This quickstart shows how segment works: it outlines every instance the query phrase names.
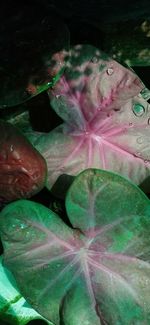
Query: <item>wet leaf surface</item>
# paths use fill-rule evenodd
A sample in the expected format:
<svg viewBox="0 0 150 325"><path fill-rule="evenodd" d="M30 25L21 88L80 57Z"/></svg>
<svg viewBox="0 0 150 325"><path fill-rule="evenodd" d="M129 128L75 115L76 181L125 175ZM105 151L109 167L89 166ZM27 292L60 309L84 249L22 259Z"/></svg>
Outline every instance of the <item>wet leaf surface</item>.
<svg viewBox="0 0 150 325"><path fill-rule="evenodd" d="M55 324L80 325L95 324L93 325L108 324L114 325L147 324L150 320L149 290L150 276L149 251L150 239L149 235L150 219L150 204L148 199L137 187L120 176L110 172L89 169L78 176L70 187L66 200L66 209L73 228L68 226L53 212L40 204L23 200L10 204L1 212L0 225L0 230L4 248L4 263L13 272L22 293L29 303L42 315Z"/></svg>
<svg viewBox="0 0 150 325"><path fill-rule="evenodd" d="M92 167L111 170L127 177L137 184L142 183L150 174L150 143L149 139L150 133L149 121L150 115L150 108L149 104L142 96L140 92L146 87L133 71L126 68L110 58L104 53L91 46L86 45L82 46L78 45L73 48L71 54L71 60L68 67L63 75L52 90L48 91L51 105L55 111L65 123L59 126L48 134L38 134L34 133L29 135L30 140L46 159L48 168L48 173L47 186L50 190L61 174L76 175L83 170Z"/></svg>

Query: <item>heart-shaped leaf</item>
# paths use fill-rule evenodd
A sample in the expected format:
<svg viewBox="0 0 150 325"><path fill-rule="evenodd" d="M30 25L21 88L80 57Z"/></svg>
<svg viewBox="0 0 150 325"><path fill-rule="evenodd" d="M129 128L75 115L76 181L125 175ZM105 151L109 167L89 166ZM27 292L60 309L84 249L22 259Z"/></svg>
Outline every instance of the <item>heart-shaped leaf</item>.
<svg viewBox="0 0 150 325"><path fill-rule="evenodd" d="M81 173L75 180L69 189L66 201L67 212L74 229L69 227L55 214L47 208L37 203L21 200L5 207L1 213L0 230L4 248L4 261L13 273L21 292L30 304L42 315L55 324L76 325L83 325L92 324L96 325L105 324L113 325L150 324L150 266L149 262L150 256L150 204L148 198L134 185L122 177L113 173L94 169L90 169Z"/></svg>
<svg viewBox="0 0 150 325"><path fill-rule="evenodd" d="M2 255L0 258L0 317L1 321L2 319L8 322L8 323L16 325L16 324L23 325L27 324L30 321L34 319L44 319L49 325L53 324L49 322L40 315L33 309L31 307L22 296L19 292L14 278L9 270L3 266L2 259Z"/></svg>
<svg viewBox="0 0 150 325"><path fill-rule="evenodd" d="M63 174L76 175L81 171L88 168L99 168L116 172L130 179L137 184L142 183L150 174L150 106L140 93L145 87L134 72L124 67L101 52L93 47L85 45L86 46L77 46L72 49L70 63L64 74L55 86L53 90L49 89L49 93L51 105L57 113L64 121L66 122L48 134L43 134L35 140L34 136L31 141L46 159L48 168L47 188L51 188L59 176Z"/></svg>

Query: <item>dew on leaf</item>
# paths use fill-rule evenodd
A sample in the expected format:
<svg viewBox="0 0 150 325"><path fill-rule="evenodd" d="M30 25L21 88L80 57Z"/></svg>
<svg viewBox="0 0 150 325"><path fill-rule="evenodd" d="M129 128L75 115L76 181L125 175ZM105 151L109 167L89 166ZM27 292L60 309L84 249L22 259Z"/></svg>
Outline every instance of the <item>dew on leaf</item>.
<svg viewBox="0 0 150 325"><path fill-rule="evenodd" d="M135 157L140 158L141 157L141 153L139 152L136 153L132 155Z"/></svg>
<svg viewBox="0 0 150 325"><path fill-rule="evenodd" d="M56 95L56 97L55 95L56 99L59 99L61 95Z"/></svg>
<svg viewBox="0 0 150 325"><path fill-rule="evenodd" d="M107 74L110 75L112 75L114 71L113 68L108 68L107 70Z"/></svg>
<svg viewBox="0 0 150 325"><path fill-rule="evenodd" d="M10 147L10 152L13 152L14 148L14 146L12 144Z"/></svg>
<svg viewBox="0 0 150 325"><path fill-rule="evenodd" d="M140 158L141 155L141 152L137 152L137 154Z"/></svg>
<svg viewBox="0 0 150 325"><path fill-rule="evenodd" d="M133 113L137 116L139 117L143 115L145 111L145 110L144 106L138 103L135 103L133 106Z"/></svg>
<svg viewBox="0 0 150 325"><path fill-rule="evenodd" d="M108 112L107 115L107 117L111 117L112 116L112 112Z"/></svg>
<svg viewBox="0 0 150 325"><path fill-rule="evenodd" d="M47 85L47 86L51 86L52 84L52 82L48 82Z"/></svg>
<svg viewBox="0 0 150 325"><path fill-rule="evenodd" d="M106 64L100 64L99 69L100 73L106 66Z"/></svg>
<svg viewBox="0 0 150 325"><path fill-rule="evenodd" d="M150 93L149 89L145 88L141 91L141 93L142 97L147 100L150 98Z"/></svg>
<svg viewBox="0 0 150 325"><path fill-rule="evenodd" d="M133 125L133 123L131 122L129 122L129 126L132 127Z"/></svg>
<svg viewBox="0 0 150 325"><path fill-rule="evenodd" d="M92 62L93 63L97 63L98 61L98 59L95 55L94 58L93 56L91 60Z"/></svg>
<svg viewBox="0 0 150 325"><path fill-rule="evenodd" d="M121 176L97 169L89 169L77 176L68 191L66 202L66 211L71 223L72 227L67 226L59 216L40 204L26 200L12 203L10 207L6 206L2 212L0 220L0 232L3 242L7 241L4 253L18 284L21 288L22 292L28 303L46 319L58 324L61 316L64 324L74 324L83 325L92 324L97 325L101 323L105 324L124 324L124 319L127 319L126 324L142 324L149 316L149 291L150 277L149 254L147 258L149 243L149 200L140 190ZM7 230L8 235L10 230L6 228L5 221L7 217L13 223L21 224L25 222L29 224L31 240L24 242L24 233L20 232L18 238L10 237L9 241L4 236ZM82 311L81 318L73 309ZM130 311L126 318L126 310ZM30 283L30 290L27 289Z"/></svg>
<svg viewBox="0 0 150 325"><path fill-rule="evenodd" d="M43 270L47 269L49 265L48 264L44 264L43 266Z"/></svg>
<svg viewBox="0 0 150 325"><path fill-rule="evenodd" d="M143 137L138 137L137 139L137 143L140 144L144 143L143 142Z"/></svg>
<svg viewBox="0 0 150 325"><path fill-rule="evenodd" d="M27 228L29 226L27 224L23 223L21 223L20 228L23 229Z"/></svg>

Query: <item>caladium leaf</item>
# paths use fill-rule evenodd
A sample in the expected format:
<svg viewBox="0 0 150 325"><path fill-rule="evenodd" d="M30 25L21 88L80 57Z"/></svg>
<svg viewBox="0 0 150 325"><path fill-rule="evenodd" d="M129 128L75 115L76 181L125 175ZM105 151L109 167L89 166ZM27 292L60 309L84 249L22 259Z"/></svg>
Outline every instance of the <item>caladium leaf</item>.
<svg viewBox="0 0 150 325"><path fill-rule="evenodd" d="M64 74L57 83L53 89L49 91L51 105L59 116L66 122L48 134L44 134L36 139L31 137L30 140L46 159L48 168L47 186L50 190L60 174L76 175L81 171L91 167L114 171L130 179L137 184L142 183L150 174L150 106L140 93L145 87L136 74L108 57L103 53L91 46L86 45L82 46L77 46L72 49L71 60Z"/></svg>
<svg viewBox="0 0 150 325"><path fill-rule="evenodd" d="M150 324L150 292L149 288L150 282L150 238L149 234L150 228L150 204L148 199L140 189L119 175L105 171L93 169L88 169L76 177L68 192L66 200L66 207L68 215L74 229L68 226L54 213L42 205L24 200L12 203L6 206L1 213L0 224L0 230L4 248L4 261L13 273L21 292L30 304L42 315L55 324L76 325L92 325L109 324L113 325Z"/></svg>
<svg viewBox="0 0 150 325"><path fill-rule="evenodd" d="M13 276L10 271L6 268L4 266L2 262L2 255L0 258L0 317L1 321L2 319L6 321L10 324L26 325L28 322L34 319L43 319L45 320L45 324L54 325L48 321L40 315L33 309L31 307L22 296L19 291L17 287L16 282Z"/></svg>

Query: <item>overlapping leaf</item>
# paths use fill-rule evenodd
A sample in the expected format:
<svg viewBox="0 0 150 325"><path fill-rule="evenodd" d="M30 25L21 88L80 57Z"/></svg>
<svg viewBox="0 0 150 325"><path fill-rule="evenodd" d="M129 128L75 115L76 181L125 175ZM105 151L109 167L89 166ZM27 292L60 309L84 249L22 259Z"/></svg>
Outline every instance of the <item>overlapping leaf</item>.
<svg viewBox="0 0 150 325"><path fill-rule="evenodd" d="M19 292L17 287L16 282L10 271L3 266L2 260L2 256L1 255L0 262L0 319L6 320L8 323L16 325L16 324L23 325L27 324L30 321L34 319L42 319L44 318L40 315L33 309L31 307L22 296ZM45 324L47 323L51 325L53 324L45 320Z"/></svg>
<svg viewBox="0 0 150 325"><path fill-rule="evenodd" d="M21 198L25 198L30 197L40 191L44 187L46 179L47 172L47 168L46 163L42 156L39 153L30 143L22 133L15 127L11 124L4 121L0 120L0 205L9 201Z"/></svg>
<svg viewBox="0 0 150 325"><path fill-rule="evenodd" d="M135 73L109 58L103 53L91 46L86 45L82 46L79 45L72 49L71 56L71 60L64 74L52 90L49 90L50 102L56 113L66 122L48 134L44 134L36 140L34 136L31 140L33 143L46 159L48 167L48 173L47 188L51 188L59 176L63 174L76 175L81 171L88 168L99 168L116 172L131 179L134 183L139 184L145 180L150 174L150 107L147 101L141 96L140 92L144 90L144 86Z"/></svg>
<svg viewBox="0 0 150 325"><path fill-rule="evenodd" d="M0 221L0 230L4 248L4 261L13 273L21 292L30 304L42 315L55 324L75 325L100 324L140 325L149 324L150 320L150 263L150 238L149 234L150 228L150 204L148 198L134 185L122 177L112 173L94 169L90 169L81 173L75 180L69 189L66 201L67 212L74 229L69 228L57 215L42 205L24 200L10 204L2 211Z"/></svg>

